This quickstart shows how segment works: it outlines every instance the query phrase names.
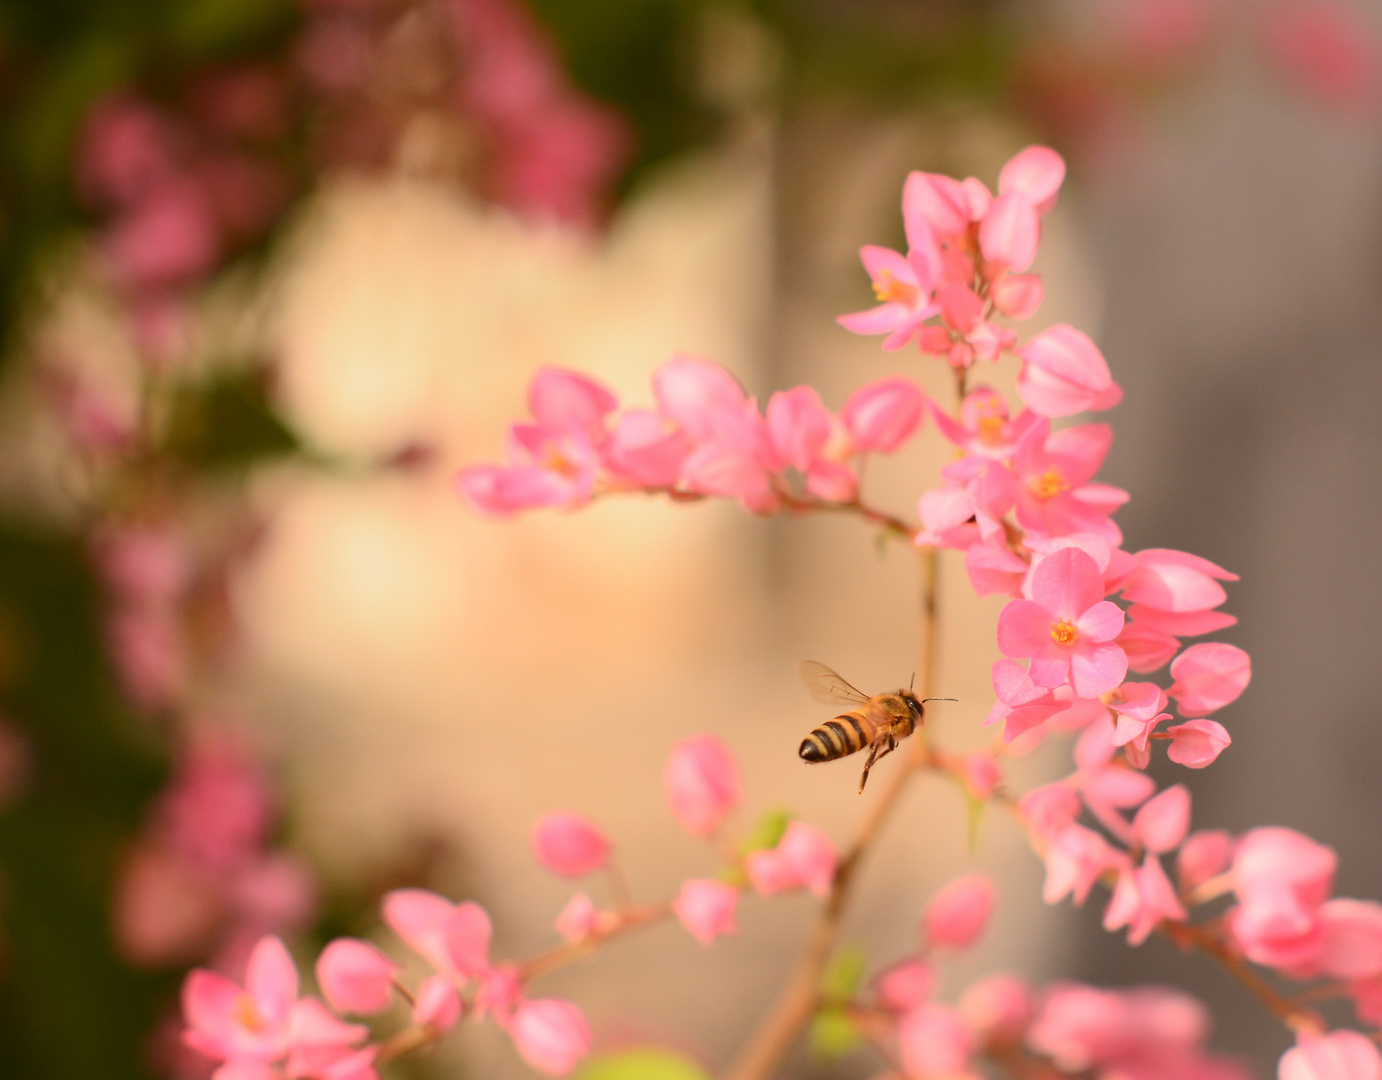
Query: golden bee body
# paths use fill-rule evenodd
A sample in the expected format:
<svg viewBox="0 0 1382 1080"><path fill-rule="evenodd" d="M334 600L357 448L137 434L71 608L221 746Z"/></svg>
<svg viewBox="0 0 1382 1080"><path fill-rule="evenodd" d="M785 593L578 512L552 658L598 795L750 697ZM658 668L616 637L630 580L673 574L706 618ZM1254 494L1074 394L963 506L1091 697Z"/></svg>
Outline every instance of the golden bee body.
<svg viewBox="0 0 1382 1080"><path fill-rule="evenodd" d="M882 757L895 750L897 745L924 722L924 702L907 689L870 696L859 691L826 665L813 661L805 661L800 667L802 678L816 699L828 703L851 703L860 706L815 728L800 744L799 755L805 762L813 764L836 760L868 748L869 752L858 791L863 792L871 767Z"/></svg>

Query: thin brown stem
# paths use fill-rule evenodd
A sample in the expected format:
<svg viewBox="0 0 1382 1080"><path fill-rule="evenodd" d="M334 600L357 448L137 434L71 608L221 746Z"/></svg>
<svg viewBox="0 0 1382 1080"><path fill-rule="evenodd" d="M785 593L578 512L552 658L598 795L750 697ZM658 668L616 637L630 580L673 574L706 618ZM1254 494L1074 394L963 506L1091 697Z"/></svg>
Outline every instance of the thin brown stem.
<svg viewBox="0 0 1382 1080"><path fill-rule="evenodd" d="M832 888L810 929L802 950L784 988L747 1043L723 1075L725 1080L763 1080L772 1073L816 1008L818 987L826 964L834 948L845 909L852 892L858 866L870 848L911 777L932 763L924 731L913 738L903 768L894 770L879 796L869 807L858 825L853 842L838 862ZM937 553L932 547L921 550L923 635L918 681L920 698L928 696L933 675L937 638L936 615Z"/></svg>
<svg viewBox="0 0 1382 1080"><path fill-rule="evenodd" d="M667 919L672 913L670 901L629 909L620 913L616 922L606 930L592 932L582 939L550 950L519 965L519 979L525 983L593 953L604 943L640 927Z"/></svg>

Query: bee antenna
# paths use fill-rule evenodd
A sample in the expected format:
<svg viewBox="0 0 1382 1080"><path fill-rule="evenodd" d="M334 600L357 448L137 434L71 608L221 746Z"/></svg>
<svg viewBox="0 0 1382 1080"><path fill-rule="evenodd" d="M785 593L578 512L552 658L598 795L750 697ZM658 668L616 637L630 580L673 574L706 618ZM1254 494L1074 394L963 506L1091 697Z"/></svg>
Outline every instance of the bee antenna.
<svg viewBox="0 0 1382 1080"><path fill-rule="evenodd" d="M945 701L958 703L958 699L943 697L930 697L932 698L923 699L923 704L931 701Z"/></svg>
<svg viewBox="0 0 1382 1080"><path fill-rule="evenodd" d="M915 670L912 674L911 680L909 684L909 691L914 690L915 680L916 675Z"/></svg>

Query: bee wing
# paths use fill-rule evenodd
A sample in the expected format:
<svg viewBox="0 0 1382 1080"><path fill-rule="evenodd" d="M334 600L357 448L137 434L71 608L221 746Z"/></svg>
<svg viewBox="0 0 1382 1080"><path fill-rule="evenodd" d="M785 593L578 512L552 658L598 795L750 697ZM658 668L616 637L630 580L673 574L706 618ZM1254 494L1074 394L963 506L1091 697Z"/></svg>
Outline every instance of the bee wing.
<svg viewBox="0 0 1382 1080"><path fill-rule="evenodd" d="M814 661L803 661L799 668L802 679L816 700L828 704L858 704L867 702L870 698L853 686L827 665Z"/></svg>

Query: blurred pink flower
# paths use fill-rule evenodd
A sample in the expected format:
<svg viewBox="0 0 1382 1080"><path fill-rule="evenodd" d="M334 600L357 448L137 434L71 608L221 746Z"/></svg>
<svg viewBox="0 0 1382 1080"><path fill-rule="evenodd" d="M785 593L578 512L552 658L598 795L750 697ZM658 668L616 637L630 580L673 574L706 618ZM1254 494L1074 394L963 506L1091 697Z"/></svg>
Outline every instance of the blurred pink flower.
<svg viewBox="0 0 1382 1080"><path fill-rule="evenodd" d="M868 244L860 249L861 260L870 277L879 305L868 310L840 316L837 321L851 332L867 335L887 334L882 347L890 351L901 349L918 333L924 321L940 312L940 306L932 300L940 269L940 256L925 226L917 231L920 243L905 256L889 249Z"/></svg>
<svg viewBox="0 0 1382 1080"><path fill-rule="evenodd" d="M1382 82L1382 48L1375 27L1365 21L1362 10L1356 5L1336 0L1280 0L1262 7L1262 30L1269 57L1300 87L1328 106L1352 112L1365 113L1377 108Z"/></svg>
<svg viewBox="0 0 1382 1080"><path fill-rule="evenodd" d="M1159 854L1175 850L1185 838L1190 824L1190 793L1184 786L1178 784L1164 790L1143 804L1133 819L1131 827L1132 834L1148 851Z"/></svg>
<svg viewBox="0 0 1382 1080"><path fill-rule="evenodd" d="M958 422L943 408L932 399L928 399L931 415L941 435L971 456L1001 458L1011 457L1021 437L1030 426L1039 420L1036 414L1026 410L1011 419L1008 408L1001 395L987 387L981 386L969 392L961 404Z"/></svg>
<svg viewBox="0 0 1382 1080"><path fill-rule="evenodd" d="M339 938L330 942L321 953L316 963L317 982L325 999L337 1012L367 1015L383 1011L392 1002L393 980L401 967L369 942L351 938Z"/></svg>
<svg viewBox="0 0 1382 1080"><path fill-rule="evenodd" d="M1163 920L1185 921L1188 917L1157 855L1149 850L1139 868L1122 867L1105 913L1103 923L1104 928L1111 931L1127 926L1129 945L1140 945Z"/></svg>
<svg viewBox="0 0 1382 1080"><path fill-rule="evenodd" d="M531 830L531 842L535 856L546 869L564 877L582 877L606 866L610 847L608 840L596 826L583 816L568 812L549 812L541 817Z"/></svg>
<svg viewBox="0 0 1382 1080"><path fill-rule="evenodd" d="M673 911L687 931L704 945L710 945L717 935L736 933L735 912L739 895L738 890L727 884L711 879L690 879L684 882L678 896L673 902Z"/></svg>
<svg viewBox="0 0 1382 1080"><path fill-rule="evenodd" d="M923 417L925 395L916 383L904 377L894 376L869 383L855 391L846 402L841 411L841 417L858 451L892 453L917 431Z"/></svg>
<svg viewBox="0 0 1382 1080"><path fill-rule="evenodd" d="M897 1034L903 1064L909 1075L921 1077L958 1077L968 1072L969 1061L974 1049L974 1037L964 1020L956 1010L926 1001L904 1014L898 1023Z"/></svg>
<svg viewBox="0 0 1382 1080"><path fill-rule="evenodd" d="M966 949L975 943L983 934L987 927L996 897L996 890L991 880L985 874L971 873L951 881L933 896L923 917L922 934L923 941L932 946Z"/></svg>
<svg viewBox="0 0 1382 1080"><path fill-rule="evenodd" d="M962 993L957 1004L958 1011L975 1035L986 1044L999 1045L1014 1044L1022 1038L1033 1016L1033 1003L1031 991L1026 982L1018 976L997 973L973 983Z"/></svg>
<svg viewBox="0 0 1382 1080"><path fill-rule="evenodd" d="M1229 867L1233 849L1233 838L1227 830L1202 830L1190 834L1181 845L1176 864L1177 875L1182 891L1189 891L1224 872Z"/></svg>
<svg viewBox="0 0 1382 1080"><path fill-rule="evenodd" d="M183 1037L188 1045L217 1060L268 1063L284 1058L291 1047L290 1024L298 992L298 977L295 965L279 938L266 937L255 946L248 963L243 989L224 976L201 968L191 972L184 983L182 994L183 1013L188 1029Z"/></svg>
<svg viewBox="0 0 1382 1080"><path fill-rule="evenodd" d="M1382 1080L1382 1055L1373 1041L1361 1033L1350 1030L1337 1030L1321 1035L1302 1035L1297 1045L1283 1054L1278 1067L1278 1080Z"/></svg>
<svg viewBox="0 0 1382 1080"><path fill-rule="evenodd" d="M674 815L683 828L695 836L709 836L717 830L727 814L737 806L742 796L742 788L738 766L732 754L722 741L712 735L699 735L677 743L668 759L663 776L668 801Z"/></svg>
<svg viewBox="0 0 1382 1080"><path fill-rule="evenodd" d="M457 990L450 980L441 975L433 975L424 980L417 991L411 1017L413 1024L427 1029L436 1034L441 1034L451 1029L459 1020L463 1011L463 1003Z"/></svg>
<svg viewBox="0 0 1382 1080"><path fill-rule="evenodd" d="M1018 377L1017 392L1024 404L1039 416L1064 417L1087 411L1102 411L1115 407L1122 398L1122 390L1112 379L1106 362L1097 347L1085 334L1068 325L1058 324L1040 333L1018 351L1023 363Z"/></svg>
<svg viewBox="0 0 1382 1080"><path fill-rule="evenodd" d="M910 959L894 964L878 974L874 980L877 1002L880 1007L895 1013L905 1013L926 1001L934 990L936 981L935 972L929 963L920 959Z"/></svg>
<svg viewBox="0 0 1382 1080"><path fill-rule="evenodd" d="M588 1024L581 1010L571 1002L559 999L532 999L519 1002L507 1026L520 1056L535 1069L553 1075L563 1075L571 1071L590 1049L590 1034Z"/></svg>
<svg viewBox="0 0 1382 1080"><path fill-rule="evenodd" d="M833 882L837 859L837 854L833 843L825 833L815 826L801 821L792 821L775 849L750 852L745 861L745 869L756 891L763 895L804 887L821 897L827 895Z"/></svg>
<svg viewBox="0 0 1382 1080"><path fill-rule="evenodd" d="M402 889L385 894L382 905L382 916L385 923L438 972L463 980L480 977L490 971L488 952L492 929L488 915L479 905L469 902L457 905L435 893L418 889Z"/></svg>

